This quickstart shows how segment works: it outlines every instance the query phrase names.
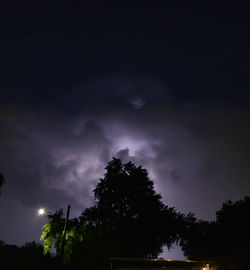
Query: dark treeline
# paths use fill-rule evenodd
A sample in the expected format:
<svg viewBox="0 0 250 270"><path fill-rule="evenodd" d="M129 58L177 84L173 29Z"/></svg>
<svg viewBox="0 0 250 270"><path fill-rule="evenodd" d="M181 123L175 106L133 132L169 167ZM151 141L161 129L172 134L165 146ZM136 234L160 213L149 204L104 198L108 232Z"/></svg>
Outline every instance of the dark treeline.
<svg viewBox="0 0 250 270"><path fill-rule="evenodd" d="M1 243L1 256L6 253L5 258L15 258L24 265L30 265L38 263L39 267L43 266L64 269L105 269L109 268L108 259L112 257L148 258L157 258L162 251L163 245L171 249L173 244L179 244L186 257L192 260L215 261L226 269L227 264L231 262L243 262L247 265L250 243L250 197L234 202L226 201L216 213L216 221L197 220L192 213L185 215L163 204L160 194L155 193L153 182L149 179L147 170L130 162L123 164L120 159L113 158L106 168L106 173L94 189L95 205L84 210L79 217L69 220L66 235L66 239L63 259L61 257L63 233L65 220L62 209L48 216L49 222L44 226L42 235L43 247L34 243L20 248ZM53 249L57 254L49 255Z"/></svg>
<svg viewBox="0 0 250 270"><path fill-rule="evenodd" d="M5 270L10 269L10 270L15 269L27 269L25 270L34 269L50 269L55 268L59 266L58 259L52 257L48 254L44 255L43 252L43 246L35 242L27 243L23 246L19 247L15 245L11 245L7 244L0 240L0 268Z"/></svg>
<svg viewBox="0 0 250 270"><path fill-rule="evenodd" d="M228 201L223 204L221 209L217 211L215 221L209 221L197 220L192 213L185 215L163 204L160 195L155 192L153 182L149 179L147 170L136 166L131 162L123 164L120 160L114 158L108 165L103 179L101 179L94 190L95 205L84 210L78 218L70 220L67 232L65 249L63 261L72 267L81 265L88 268L101 269L109 257L157 258L162 251L162 247L166 246L170 249L173 244L179 244L187 258L193 260L210 260L225 264L230 259L241 260L245 253L249 253L250 239L249 227L250 205L250 198L248 197L234 203ZM53 245L59 255L62 247L62 234L65 221L62 210L52 215L48 215L49 223L44 226L41 238L44 242L44 252L49 252Z"/></svg>
<svg viewBox="0 0 250 270"><path fill-rule="evenodd" d="M66 238L66 242L64 256L64 262L73 265L86 265L89 267L100 268L109 257L125 257L148 258L156 258L162 251L162 246L166 245L170 248L175 243L178 238L179 225L183 224L178 220L183 218L173 208L169 208L162 203L160 195L156 193L153 187L153 182L149 179L147 170L141 167L137 167L131 162L123 164L120 160L115 158L108 164L104 177L98 184L94 190L94 196L96 201L95 206L85 209L79 217L69 221ZM44 226L43 233L41 238L44 242L44 248L45 252L49 252L54 244L57 254L60 254L62 245L62 233L65 222L62 209L53 215L49 215L49 223Z"/></svg>
<svg viewBox="0 0 250 270"><path fill-rule="evenodd" d="M226 265L236 265L233 269L250 269L250 262L249 258L250 252L250 218L249 220L250 212L250 197L245 197L244 199L234 202L234 203L228 199L216 213L216 221L210 221L198 220L191 214L184 217L182 230L180 232L180 237L178 242L187 258L194 260L199 260L214 261L223 266L218 269L227 269Z"/></svg>

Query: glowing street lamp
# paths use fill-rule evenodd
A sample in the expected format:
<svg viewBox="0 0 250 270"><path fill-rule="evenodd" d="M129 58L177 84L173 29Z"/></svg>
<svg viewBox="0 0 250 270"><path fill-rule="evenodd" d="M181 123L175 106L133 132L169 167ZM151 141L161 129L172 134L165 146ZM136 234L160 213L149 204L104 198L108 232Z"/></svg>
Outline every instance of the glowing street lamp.
<svg viewBox="0 0 250 270"><path fill-rule="evenodd" d="M43 216L46 212L47 211L43 208L39 208L41 209L38 209L38 215Z"/></svg>

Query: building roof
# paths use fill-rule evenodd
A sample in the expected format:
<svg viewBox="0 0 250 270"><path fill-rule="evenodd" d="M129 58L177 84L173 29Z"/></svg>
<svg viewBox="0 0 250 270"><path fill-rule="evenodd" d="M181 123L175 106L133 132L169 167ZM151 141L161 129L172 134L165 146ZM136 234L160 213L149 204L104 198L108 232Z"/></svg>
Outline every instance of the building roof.
<svg viewBox="0 0 250 270"><path fill-rule="evenodd" d="M177 260L173 260L153 259L146 259L126 258L110 258L110 261L114 267L124 266L128 267L135 266L139 266L158 267L165 267L169 266L178 267L186 267L190 268L195 267L206 267L209 263L210 262L196 261L192 261L187 260L185 261Z"/></svg>

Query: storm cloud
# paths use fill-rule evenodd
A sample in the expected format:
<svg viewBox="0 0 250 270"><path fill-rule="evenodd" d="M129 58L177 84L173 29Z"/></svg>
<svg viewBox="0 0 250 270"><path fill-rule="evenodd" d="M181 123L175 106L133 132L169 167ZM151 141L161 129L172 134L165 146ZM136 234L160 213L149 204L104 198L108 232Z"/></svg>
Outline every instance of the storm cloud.
<svg viewBox="0 0 250 270"><path fill-rule="evenodd" d="M13 214L11 218L16 223L21 222L13 217L19 207L25 214L21 221L25 229L39 206L45 206L53 211L66 207L67 202L72 205L72 215L78 215L84 209L94 203L92 191L97 182L103 175L108 161L114 156L121 158L124 162L131 161L146 168L155 184L156 191L161 194L165 203L184 213L193 212L198 218L213 219L216 211L226 199L240 199L250 191L249 180L250 174L248 160L250 159L249 126L250 115L248 106L239 108L234 103L174 103L171 91L166 85L128 78L102 80L98 83L80 84L72 89L67 98L70 103L65 113L65 98L55 106L51 104L29 108L20 106L10 107L6 106L1 108L1 115L0 168L6 179L1 200L1 213L11 201ZM5 234L6 223L10 222L6 218L1 221L1 239L14 241L10 234ZM32 228L32 237L39 237L41 223L37 221L37 225ZM28 240L24 232L14 239L19 243ZM134 106L133 97L143 100L140 106ZM73 110L73 104L77 104L77 108Z"/></svg>

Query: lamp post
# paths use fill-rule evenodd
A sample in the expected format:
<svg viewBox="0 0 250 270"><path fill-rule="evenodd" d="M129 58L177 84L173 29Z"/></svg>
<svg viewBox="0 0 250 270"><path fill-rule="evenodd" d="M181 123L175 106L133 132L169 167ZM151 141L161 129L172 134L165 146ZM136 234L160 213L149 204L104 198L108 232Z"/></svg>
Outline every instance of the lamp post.
<svg viewBox="0 0 250 270"><path fill-rule="evenodd" d="M62 243L61 252L61 256L63 259L64 251L65 243L66 233L68 225L69 215L71 206L69 204L67 210L66 221L64 226L63 235Z"/></svg>

